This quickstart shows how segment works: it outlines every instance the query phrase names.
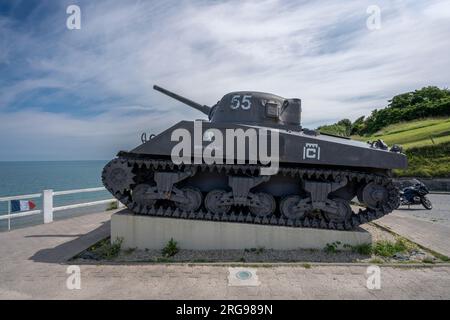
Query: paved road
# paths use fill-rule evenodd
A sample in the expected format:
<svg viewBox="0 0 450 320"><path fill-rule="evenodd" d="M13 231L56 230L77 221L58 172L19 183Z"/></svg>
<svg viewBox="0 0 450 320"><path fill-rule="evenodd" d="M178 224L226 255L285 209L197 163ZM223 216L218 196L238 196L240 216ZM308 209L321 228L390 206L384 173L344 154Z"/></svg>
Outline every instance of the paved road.
<svg viewBox="0 0 450 320"><path fill-rule="evenodd" d="M450 194L443 195L433 194L429 196L434 206L432 210L426 210L420 206L415 206L410 209L406 207L402 207L394 212L376 221L377 224L387 227L396 233L401 235L425 247L447 256L450 257Z"/></svg>
<svg viewBox="0 0 450 320"><path fill-rule="evenodd" d="M430 194L426 196L428 196L431 201L433 205L433 210L428 210L424 209L422 205L412 206L408 209L408 206L403 206L396 210L395 215L402 217L410 217L443 225L450 227L450 194Z"/></svg>
<svg viewBox="0 0 450 320"><path fill-rule="evenodd" d="M42 225L0 234L0 249L0 299L74 299L93 298L116 299L258 299L326 299L330 298L341 299L408 299L412 298L431 299L450 299L450 267L444 266L428 268L410 268L406 269L381 267L381 290L369 290L366 285L367 281L366 267L356 266L314 266L308 269L300 266L286 266L274 268L257 268L256 272L260 285L253 287L242 287L230 286L228 282L229 268L216 266L156 265L80 265L81 289L70 290L67 286L68 277L73 280L73 275L67 274L68 265L62 263L68 258L108 234L108 221L111 213L98 213L55 222L47 225Z"/></svg>

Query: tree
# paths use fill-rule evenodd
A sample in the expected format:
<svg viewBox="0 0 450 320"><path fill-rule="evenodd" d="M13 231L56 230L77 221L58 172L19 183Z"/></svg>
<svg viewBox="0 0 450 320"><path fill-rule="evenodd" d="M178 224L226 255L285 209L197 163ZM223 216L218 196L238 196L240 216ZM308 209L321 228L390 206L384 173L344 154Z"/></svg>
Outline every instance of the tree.
<svg viewBox="0 0 450 320"><path fill-rule="evenodd" d="M355 121L352 125L351 133L350 133L351 135L360 134L363 130L365 126L364 120L365 118L365 116L362 116L355 120Z"/></svg>

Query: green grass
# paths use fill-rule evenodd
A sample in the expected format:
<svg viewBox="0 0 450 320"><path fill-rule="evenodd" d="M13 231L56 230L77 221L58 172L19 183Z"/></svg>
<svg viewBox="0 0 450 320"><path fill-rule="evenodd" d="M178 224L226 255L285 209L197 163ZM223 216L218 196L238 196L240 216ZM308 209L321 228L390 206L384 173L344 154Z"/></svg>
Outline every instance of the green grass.
<svg viewBox="0 0 450 320"><path fill-rule="evenodd" d="M105 259L110 260L118 256L120 252L123 241L123 238L116 238L113 242L109 237L107 238L102 240L90 247L88 250L96 255L101 259Z"/></svg>
<svg viewBox="0 0 450 320"><path fill-rule="evenodd" d="M436 145L432 145L407 149L405 152L408 158L408 168L405 170L396 170L394 171L397 176L406 176L425 177L429 178L436 177L450 177L450 142L447 142Z"/></svg>
<svg viewBox="0 0 450 320"><path fill-rule="evenodd" d="M409 176L420 177L450 177L450 118L433 118L418 120L391 125L370 136L353 136L352 139L364 141L381 139L389 145L398 144L402 146L408 158L408 170L395 170L396 175L405 177Z"/></svg>
<svg viewBox="0 0 450 320"><path fill-rule="evenodd" d="M391 125L370 136L353 136L354 139L364 141L382 139L389 145L398 144L402 145L405 150L407 149L432 145L450 142L450 118L439 118L437 119L424 119Z"/></svg>
<svg viewBox="0 0 450 320"><path fill-rule="evenodd" d="M400 253L407 252L408 248L405 242L399 239L395 241L397 242L393 242L385 240L378 241L374 244L372 249L373 253L377 256L384 257L393 257L396 253Z"/></svg>
<svg viewBox="0 0 450 320"><path fill-rule="evenodd" d="M353 253L354 252L363 255L371 255L373 251L372 245L369 243L364 243L366 244L362 244L354 246L350 246L350 247Z"/></svg>

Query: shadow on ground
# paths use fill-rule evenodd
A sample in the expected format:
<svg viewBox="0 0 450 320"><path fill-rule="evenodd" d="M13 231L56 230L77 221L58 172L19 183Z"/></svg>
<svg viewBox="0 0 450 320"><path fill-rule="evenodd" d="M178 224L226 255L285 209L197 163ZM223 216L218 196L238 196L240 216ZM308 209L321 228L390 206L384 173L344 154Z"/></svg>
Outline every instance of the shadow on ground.
<svg viewBox="0 0 450 320"><path fill-rule="evenodd" d="M43 235L32 235L26 236L30 238L34 237L38 238L49 237L59 237L63 238L72 237L77 237L74 239L63 243L53 248L44 249L40 250L33 255L29 259L35 262L52 263L64 263L89 247L101 240L109 236L110 232L110 221L105 222L99 227L85 234L79 234L73 235L63 234L59 235L55 234Z"/></svg>

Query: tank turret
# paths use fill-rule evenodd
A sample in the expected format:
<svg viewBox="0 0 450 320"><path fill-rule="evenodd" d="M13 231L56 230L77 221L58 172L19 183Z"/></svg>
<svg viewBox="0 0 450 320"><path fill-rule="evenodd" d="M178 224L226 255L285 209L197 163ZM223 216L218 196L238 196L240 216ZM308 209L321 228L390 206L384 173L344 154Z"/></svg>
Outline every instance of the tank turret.
<svg viewBox="0 0 450 320"><path fill-rule="evenodd" d="M216 122L227 123L238 123L262 126L275 127L285 127L291 130L301 130L301 100L296 98L288 99L269 93L249 91L243 91L228 93L215 105L211 107L197 103L163 88L155 85L154 89L196 109L207 115L212 123Z"/></svg>

